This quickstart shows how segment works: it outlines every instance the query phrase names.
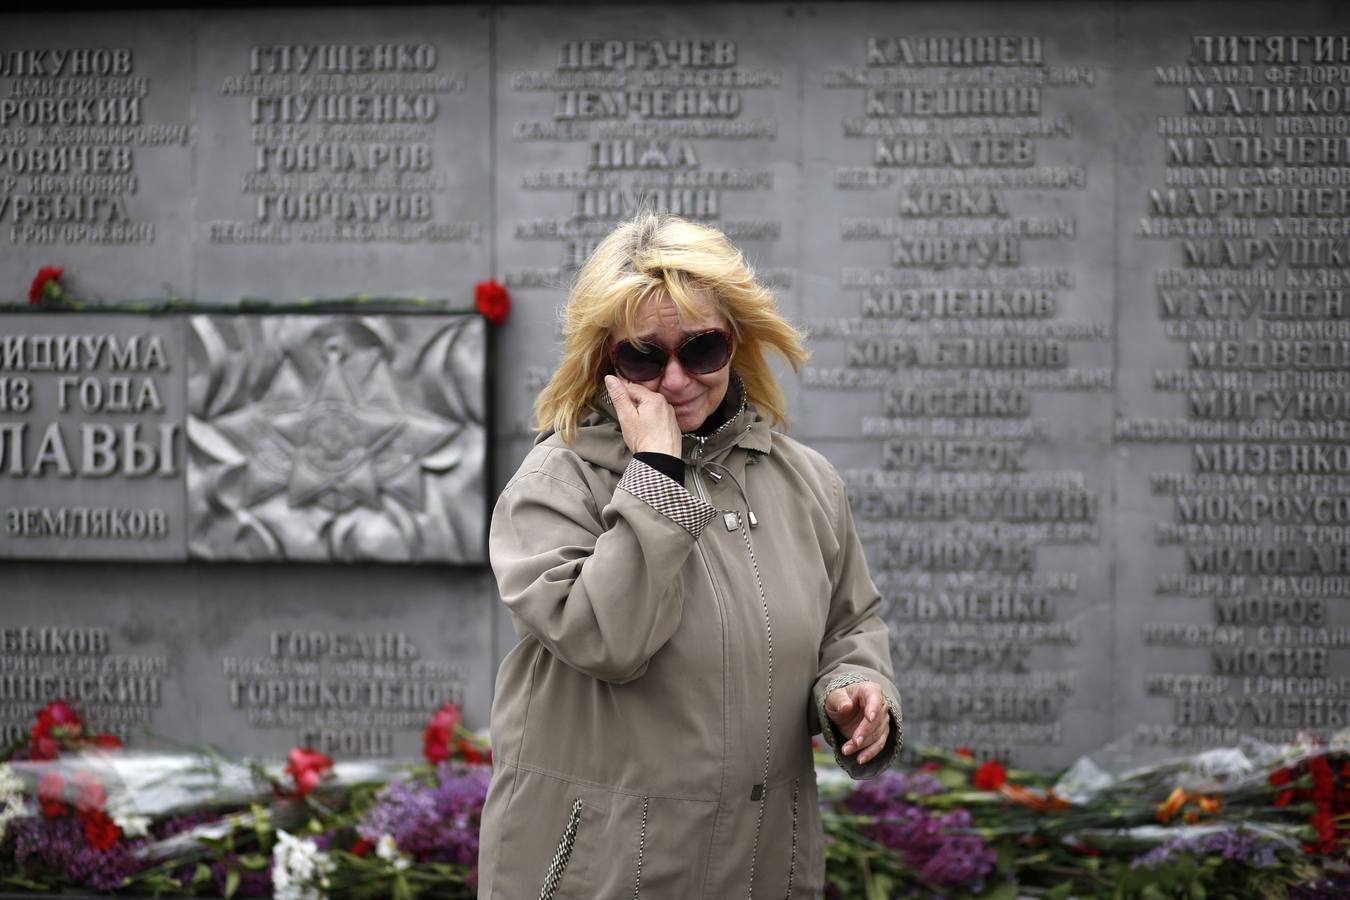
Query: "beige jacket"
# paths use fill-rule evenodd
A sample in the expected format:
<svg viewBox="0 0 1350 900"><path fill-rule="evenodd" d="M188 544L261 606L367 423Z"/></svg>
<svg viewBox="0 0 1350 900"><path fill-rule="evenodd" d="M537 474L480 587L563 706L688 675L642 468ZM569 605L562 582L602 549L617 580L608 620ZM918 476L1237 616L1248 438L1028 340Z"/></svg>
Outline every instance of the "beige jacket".
<svg viewBox="0 0 1350 900"><path fill-rule="evenodd" d="M555 435L542 437L498 499L490 530L490 559L520 640L499 668L491 722L496 767L483 814L478 896L514 900L580 898L808 898L822 894L825 857L809 738L826 720L821 703L830 689L862 679L879 683L891 706L891 737L884 753L864 767L836 756L853 777L869 777L890 763L899 744L901 721L884 626L839 476L822 456L778 432L746 407L710 438L684 438L687 489L632 458L613 419L598 413L587 419L570 447ZM824 734L835 749L844 742L832 724Z"/></svg>

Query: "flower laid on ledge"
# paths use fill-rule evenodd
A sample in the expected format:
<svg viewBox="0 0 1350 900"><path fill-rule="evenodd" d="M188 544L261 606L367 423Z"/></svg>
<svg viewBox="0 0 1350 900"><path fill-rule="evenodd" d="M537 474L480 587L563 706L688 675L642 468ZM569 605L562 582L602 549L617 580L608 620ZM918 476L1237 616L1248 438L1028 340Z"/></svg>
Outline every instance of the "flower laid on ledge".
<svg viewBox="0 0 1350 900"><path fill-rule="evenodd" d="M289 796L296 799L303 798L316 788L325 773L333 768L334 761L326 755L306 748L296 747L289 752L284 772L293 778L297 789Z"/></svg>
<svg viewBox="0 0 1350 900"><path fill-rule="evenodd" d="M506 288L494 280L491 279L475 284L475 307L491 326L499 326L505 323L510 313L510 298Z"/></svg>
<svg viewBox="0 0 1350 900"><path fill-rule="evenodd" d="M1155 765L1106 771L1087 756L1053 779L969 751L921 750L912 769L890 769L871 781L851 783L833 765L833 754L820 750L821 814L827 834L826 897L839 900L934 896L1007 900L1016 897L1087 898L1251 897L1320 900L1350 896L1350 735L1347 731L1328 745L1305 742L1283 747L1249 742ZM490 775L487 741L465 729L459 707L449 703L430 714L422 733L423 763L335 760L307 748L294 748L280 770L295 786L281 791L276 767L242 763L209 753L146 755L100 752L74 709L58 701L39 711L29 739L0 762L0 885L29 892L90 889L141 894L288 898L473 897L480 826ZM41 739L55 743L57 759L33 752Z"/></svg>
<svg viewBox="0 0 1350 900"><path fill-rule="evenodd" d="M89 737L83 736L83 722L71 707L62 699L47 704L37 715L36 720L30 730L30 741L28 745L28 758L34 760L54 760L63 752L77 752L90 749L112 750L121 748L123 742L114 735L101 733Z"/></svg>
<svg viewBox="0 0 1350 900"><path fill-rule="evenodd" d="M49 266L43 266L38 272L31 283L28 296L29 305L57 305L65 298L60 281L64 273L64 268Z"/></svg>
<svg viewBox="0 0 1350 900"><path fill-rule="evenodd" d="M424 728L423 737L423 753L427 762L434 765L446 761L456 754L467 763L491 763L491 752L488 743L478 735L462 727L460 710L453 702L447 702L435 712Z"/></svg>

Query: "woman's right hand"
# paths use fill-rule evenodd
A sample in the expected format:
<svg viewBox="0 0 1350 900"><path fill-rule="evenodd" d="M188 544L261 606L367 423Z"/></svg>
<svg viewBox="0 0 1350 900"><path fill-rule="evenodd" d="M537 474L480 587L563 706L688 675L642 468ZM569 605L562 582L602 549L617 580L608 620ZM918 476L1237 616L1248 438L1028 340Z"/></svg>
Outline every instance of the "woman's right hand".
<svg viewBox="0 0 1350 900"><path fill-rule="evenodd" d="M617 416L624 440L631 452L657 452L679 457L681 445L681 436L674 411L662 395L633 382L627 381L615 375L606 375L605 385Z"/></svg>

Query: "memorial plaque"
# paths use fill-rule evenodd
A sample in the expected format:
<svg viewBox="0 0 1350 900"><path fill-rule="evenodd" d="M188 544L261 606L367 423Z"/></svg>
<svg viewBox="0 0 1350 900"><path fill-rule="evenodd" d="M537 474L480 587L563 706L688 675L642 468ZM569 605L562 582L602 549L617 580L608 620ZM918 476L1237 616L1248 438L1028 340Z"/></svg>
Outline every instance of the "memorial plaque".
<svg viewBox="0 0 1350 900"><path fill-rule="evenodd" d="M191 555L203 559L478 563L484 559L486 434L484 402L485 324L481 316L196 316L192 318L188 483Z"/></svg>
<svg viewBox="0 0 1350 900"><path fill-rule="evenodd" d="M127 300L189 295L192 263L189 222L193 187L192 156L196 141L192 124L191 17L178 13L135 11L104 15L6 16L0 29L0 286L0 301L24 301L27 285L41 266L64 266L68 290L80 298Z"/></svg>
<svg viewBox="0 0 1350 900"><path fill-rule="evenodd" d="M133 747L164 739L180 747L216 746L227 753L277 757L296 745L307 745L343 759L379 756L418 757L422 727L432 711L448 699L460 704L470 727L486 728L493 672L493 592L490 574L483 568L196 565L129 566L94 563L60 569L23 561L6 564L5 622L0 627L0 725L7 740L22 736L31 725L34 711L53 698L69 698L98 730L113 732Z"/></svg>
<svg viewBox="0 0 1350 900"><path fill-rule="evenodd" d="M1241 734L1281 742L1301 731L1330 732L1346 726L1350 699L1350 377L1350 42L1344 10L1318 5L1282 7L1277 20L1261 4L1222 8L1121 7L1121 123L1138 137L1122 143L1117 217L1120 240L1120 348L1116 442L1121 449L1117 483L1120 542L1116 569L1117 727L1157 753L1228 744Z"/></svg>
<svg viewBox="0 0 1350 900"><path fill-rule="evenodd" d="M1053 7L991 4L963 7L840 5L810 30L805 58L804 191L815 235L803 243L804 315L813 350L795 430L842 468L874 578L883 594L911 745L970 746L981 754L1038 764L1068 760L1100 743L1109 721L1110 671L1098 664L1110 647L1106 540L1113 317L1112 299L1113 223L1099 212L1113 202L1112 158L1098 146L1109 132L1111 7L1081 4L1067 17Z"/></svg>
<svg viewBox="0 0 1350 900"><path fill-rule="evenodd" d="M66 695L97 729L273 755L303 742L340 757L414 754L424 717L446 698L464 703L470 726L486 726L493 672L515 637L483 557L486 514L533 441L532 402L556 364L559 310L576 269L611 228L643 207L677 213L726 231L809 338L812 360L798 378L785 373L792 432L840 468L889 623L909 745L959 746L1044 770L1124 736L1136 757L1344 727L1350 705L1350 20L1336 4L1206 3L854 3L803 5L396 7L0 16L0 303L19 303L40 266L64 266L67 297L117 307L182 297L199 308L162 314L8 314L0 319L0 554L5 570L0 638L0 731L17 739L42 703ZM512 290L511 318L496 329L467 314L475 284L492 276ZM300 315L239 300L350 299L350 311ZM370 295L420 302L423 314L367 314Z"/></svg>
<svg viewBox="0 0 1350 900"><path fill-rule="evenodd" d="M202 139L196 193L196 294L227 299L375 296L426 297L463 309L472 302L474 284L490 276L489 217L488 19L485 8L459 7L448 9L230 11L202 17L197 48L198 119Z"/></svg>
<svg viewBox="0 0 1350 900"><path fill-rule="evenodd" d="M497 396L503 433L526 434L533 430L532 401L552 371L558 340L554 323L572 275L612 226L645 208L673 213L721 228L744 252L787 309L795 308L798 227L799 113L795 56L800 8L773 6L705 6L694 15L678 6L508 7L496 9L496 147L497 254L501 279L512 290L520 316L505 333ZM503 464L503 478L515 469L509 458Z"/></svg>
<svg viewBox="0 0 1350 900"><path fill-rule="evenodd" d="M0 511L0 557L179 559L184 557L184 368L183 320L115 315L71 316L9 315L0 317Z"/></svg>

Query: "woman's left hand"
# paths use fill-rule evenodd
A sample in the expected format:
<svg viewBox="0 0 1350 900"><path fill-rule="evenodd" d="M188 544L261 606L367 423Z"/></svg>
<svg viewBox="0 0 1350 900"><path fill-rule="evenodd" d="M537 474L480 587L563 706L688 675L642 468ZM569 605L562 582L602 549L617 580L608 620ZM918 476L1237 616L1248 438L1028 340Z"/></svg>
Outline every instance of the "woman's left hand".
<svg viewBox="0 0 1350 900"><path fill-rule="evenodd" d="M885 747L889 731L888 704L877 683L864 681L851 684L831 692L825 699L825 712L846 739L840 751L845 756L857 753L857 763L863 764L876 757Z"/></svg>

